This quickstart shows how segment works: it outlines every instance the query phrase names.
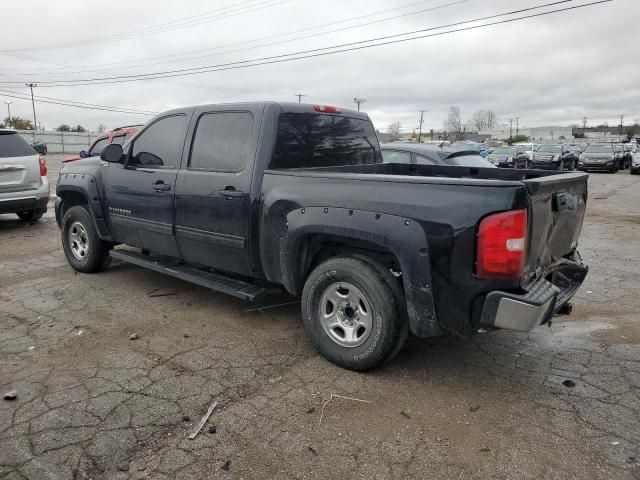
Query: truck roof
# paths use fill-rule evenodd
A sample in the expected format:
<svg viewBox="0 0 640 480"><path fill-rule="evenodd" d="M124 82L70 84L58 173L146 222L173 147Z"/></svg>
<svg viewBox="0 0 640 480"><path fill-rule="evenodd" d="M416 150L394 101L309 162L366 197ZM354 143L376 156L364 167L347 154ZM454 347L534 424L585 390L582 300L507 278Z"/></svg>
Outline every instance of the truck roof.
<svg viewBox="0 0 640 480"><path fill-rule="evenodd" d="M161 113L158 116L174 112L181 112L191 109L207 107L216 107L214 108L226 107L234 109L242 108L267 106L271 105L279 107L283 113L320 113L335 114L368 120L370 119L367 114L363 112L359 112L355 110L331 105L288 102L263 101L259 102L240 102L213 104L208 104L194 105L186 107L169 110Z"/></svg>

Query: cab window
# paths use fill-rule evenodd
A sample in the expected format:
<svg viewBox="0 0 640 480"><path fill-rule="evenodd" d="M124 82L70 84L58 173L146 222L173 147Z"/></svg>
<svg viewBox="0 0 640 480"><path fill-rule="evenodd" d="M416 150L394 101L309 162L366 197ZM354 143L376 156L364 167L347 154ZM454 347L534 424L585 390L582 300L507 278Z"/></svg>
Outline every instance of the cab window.
<svg viewBox="0 0 640 480"><path fill-rule="evenodd" d="M185 115L175 115L162 118L152 124L134 139L130 157L128 164L133 165L160 168L178 168L180 161L185 138L187 124Z"/></svg>
<svg viewBox="0 0 640 480"><path fill-rule="evenodd" d="M388 163L411 164L411 154L407 152L398 151L394 150L382 150L383 163Z"/></svg>

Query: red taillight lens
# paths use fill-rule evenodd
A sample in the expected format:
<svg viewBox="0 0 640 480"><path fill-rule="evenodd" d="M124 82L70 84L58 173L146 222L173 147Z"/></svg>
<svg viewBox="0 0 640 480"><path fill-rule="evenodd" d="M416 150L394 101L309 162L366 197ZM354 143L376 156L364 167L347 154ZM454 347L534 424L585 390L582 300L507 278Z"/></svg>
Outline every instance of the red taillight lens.
<svg viewBox="0 0 640 480"><path fill-rule="evenodd" d="M41 177L46 176L47 176L47 169L46 160L44 157L40 156L39 159L40 175Z"/></svg>
<svg viewBox="0 0 640 480"><path fill-rule="evenodd" d="M329 113L341 113L341 109L338 107L325 105L321 105L315 104L317 105L313 105L314 110L318 112Z"/></svg>
<svg viewBox="0 0 640 480"><path fill-rule="evenodd" d="M528 224L527 209L522 209L490 215L481 221L478 231L477 264L476 273L478 277L486 279L518 279L522 277L524 265Z"/></svg>

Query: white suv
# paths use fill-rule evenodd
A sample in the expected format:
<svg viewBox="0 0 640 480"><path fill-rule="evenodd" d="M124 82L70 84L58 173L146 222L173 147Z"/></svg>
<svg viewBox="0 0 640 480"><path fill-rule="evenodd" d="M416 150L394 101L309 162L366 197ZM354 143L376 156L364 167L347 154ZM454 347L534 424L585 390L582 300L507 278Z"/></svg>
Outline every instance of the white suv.
<svg viewBox="0 0 640 480"><path fill-rule="evenodd" d="M49 185L47 177L47 168L45 159L39 156L35 151L16 131L7 129L0 129L0 214L7 213L16 213L21 220L31 222L39 220L46 211L49 198Z"/></svg>

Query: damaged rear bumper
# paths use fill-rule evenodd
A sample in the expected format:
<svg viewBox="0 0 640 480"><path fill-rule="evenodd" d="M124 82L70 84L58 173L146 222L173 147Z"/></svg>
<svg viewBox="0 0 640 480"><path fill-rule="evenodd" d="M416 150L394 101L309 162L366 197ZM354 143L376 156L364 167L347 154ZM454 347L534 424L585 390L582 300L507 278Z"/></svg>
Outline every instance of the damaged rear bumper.
<svg viewBox="0 0 640 480"><path fill-rule="evenodd" d="M548 279L540 278L527 287L524 294L516 294L500 291L490 292L486 297L480 323L484 326L527 332L537 325L547 323L557 311L569 302L583 282L589 269L579 261L567 261L555 268Z"/></svg>

